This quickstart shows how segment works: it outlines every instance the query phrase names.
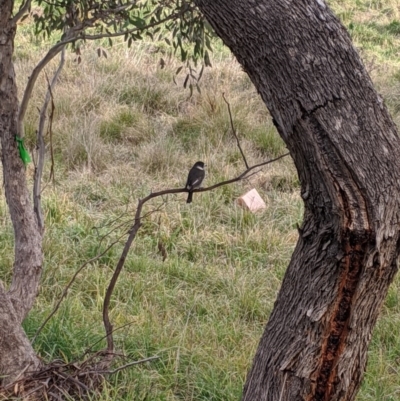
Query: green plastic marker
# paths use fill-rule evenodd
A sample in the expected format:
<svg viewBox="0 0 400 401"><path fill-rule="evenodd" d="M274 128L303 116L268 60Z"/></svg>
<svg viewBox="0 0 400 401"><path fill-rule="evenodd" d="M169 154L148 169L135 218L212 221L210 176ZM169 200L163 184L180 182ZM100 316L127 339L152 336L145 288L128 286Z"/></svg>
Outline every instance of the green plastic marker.
<svg viewBox="0 0 400 401"><path fill-rule="evenodd" d="M16 139L19 152L21 160L22 160L25 166L30 162L31 162L31 158L28 151L26 149L24 145L24 139L17 136L16 135Z"/></svg>

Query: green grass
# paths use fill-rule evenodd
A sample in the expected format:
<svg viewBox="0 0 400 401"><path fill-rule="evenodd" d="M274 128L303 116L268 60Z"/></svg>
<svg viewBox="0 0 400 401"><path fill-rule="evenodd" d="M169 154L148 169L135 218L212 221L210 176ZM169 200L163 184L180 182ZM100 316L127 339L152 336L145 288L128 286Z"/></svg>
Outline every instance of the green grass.
<svg viewBox="0 0 400 401"><path fill-rule="evenodd" d="M234 122L249 162L257 163L287 152L266 110L247 77L225 48L218 44L212 68L205 71L202 81L202 94L196 93L190 98L182 86L184 75L177 77L178 85L173 84L172 75L180 64L171 58L163 71L158 66L158 56L151 51L153 44L144 42L129 49L117 41L107 60L96 56L96 45L88 43L82 49L82 63L78 65L70 53L59 83L54 92L56 106L53 133L56 180L43 191L43 205L46 219L44 271L38 301L23 325L31 338L52 309L75 271L87 260L98 254L120 234L119 224L132 221L137 199L153 191L184 186L187 172L195 160L204 160L208 166L206 185L232 177L244 169L232 132L223 92L231 105ZM264 168L249 180L194 196L193 205L187 205L183 194L152 202L144 211L160 210L149 214L132 248L112 299L111 318L115 327L131 324L115 332L116 346L133 360L159 355L159 360L130 368L114 376L104 389L101 400L231 401L238 400L257 345L273 305L297 238L296 224L301 223L303 211L298 179L293 165L288 158ZM111 250L81 271L58 312L43 330L35 343L36 350L47 360L58 358L68 361L77 359L95 342L95 351L105 346L101 313L106 289L122 247L120 242ZM399 28L396 1L349 0L329 2L349 29L379 89L384 95L396 122L400 117ZM398 277L391 287L370 346L368 368L357 400L400 401L400 296L400 281ZM32 67L42 56L48 43L36 40L28 23L19 27L15 57L20 93ZM9 283L13 254L13 235L4 198L0 206L0 274L3 280ZM31 147L46 86L45 78L41 76L32 98L26 121ZM239 208L234 201L237 197L255 186L268 205L266 211L253 215ZM169 254L164 263L156 246L160 240ZM48 76L57 67L55 60L47 68ZM32 177L32 165L27 174ZM99 242L110 231L110 236Z"/></svg>
<svg viewBox="0 0 400 401"><path fill-rule="evenodd" d="M400 14L397 0L330 0L328 2L341 20L348 29L356 47L360 49L363 56L367 62L373 59L379 61L379 64L399 65L400 36L399 35L399 22Z"/></svg>

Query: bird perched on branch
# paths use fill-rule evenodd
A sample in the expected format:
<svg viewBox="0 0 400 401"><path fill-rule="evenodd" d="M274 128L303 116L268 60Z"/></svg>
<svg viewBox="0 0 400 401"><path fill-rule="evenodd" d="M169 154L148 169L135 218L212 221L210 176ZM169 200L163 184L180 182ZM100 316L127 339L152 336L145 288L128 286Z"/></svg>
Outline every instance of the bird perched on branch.
<svg viewBox="0 0 400 401"><path fill-rule="evenodd" d="M187 200L187 204L192 202L193 190L196 189L200 188L202 182L205 176L205 166L204 162L200 161L197 161L190 170L188 175L187 182L185 187L188 191L189 192Z"/></svg>

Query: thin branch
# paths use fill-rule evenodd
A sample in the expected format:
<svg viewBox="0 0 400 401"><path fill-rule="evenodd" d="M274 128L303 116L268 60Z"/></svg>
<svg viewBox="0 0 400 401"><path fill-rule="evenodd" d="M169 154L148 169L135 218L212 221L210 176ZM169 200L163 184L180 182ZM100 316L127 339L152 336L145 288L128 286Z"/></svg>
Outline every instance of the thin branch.
<svg viewBox="0 0 400 401"><path fill-rule="evenodd" d="M112 294L119 276L125 263L125 261L133 241L142 224L143 215L141 217L142 210L145 203L153 198L162 196L168 194L175 194L189 191L185 188L180 188L176 189L169 189L151 193L145 197L138 200L138 205L136 211L133 225L130 231L119 260L108 287L106 293L103 305L103 322L105 327L107 342L107 352L111 354L114 352L114 345L112 333L113 329L109 316L109 307ZM242 180L253 170L276 161L290 154L288 153L248 168L240 175L232 179L218 183L209 187L194 190L193 192L203 192L210 191L221 186L233 183Z"/></svg>
<svg viewBox="0 0 400 401"><path fill-rule="evenodd" d="M141 221L141 213L143 205L147 200L152 199L148 196L143 199L138 201L138 206L136 212L133 226L129 233L128 239L125 244L121 255L108 287L106 293L103 305L103 322L105 327L107 338L107 352L112 353L114 350L114 345L112 333L113 331L113 327L110 321L109 316L109 306L112 294L114 289L120 273L125 263L126 258L132 243L138 231L142 224Z"/></svg>
<svg viewBox="0 0 400 401"><path fill-rule="evenodd" d="M78 275L88 264L92 263L100 258L108 252L115 244L119 242L122 236L122 234L118 239L113 242L101 253L83 263L80 267L75 273L67 285L64 289L62 294L55 307L36 332L31 342L33 344L41 331L48 322L54 315L58 310L62 302L66 296L70 288Z"/></svg>
<svg viewBox="0 0 400 401"><path fill-rule="evenodd" d="M23 3L16 15L12 18L11 22L12 24L16 24L26 13L29 9L31 5L31 0L28 0L24 3Z"/></svg>
<svg viewBox="0 0 400 401"><path fill-rule="evenodd" d="M241 174L238 177L218 183L209 187L196 189L192 191L195 192L205 192L210 191L221 186L229 184L248 178L248 173L257 168L261 167L279 160L291 154L287 153L270 160L250 167Z"/></svg>
<svg viewBox="0 0 400 401"><path fill-rule="evenodd" d="M46 114L50 99L52 102L52 110L54 109L54 105L52 91L57 81L65 62L65 45L61 52L61 56L59 65L52 79L51 83L48 81L48 89L41 109L38 129L37 134L37 164L35 168L33 191L34 211L37 219L40 232L43 233L44 229L44 223L43 214L41 206L41 190L42 176L44 167L45 155L44 129L46 118ZM49 120L51 125L53 112L52 112ZM54 162L52 151L51 150L52 158L52 166ZM51 137L51 126L49 131ZM50 137L50 144L52 141Z"/></svg>
<svg viewBox="0 0 400 401"><path fill-rule="evenodd" d="M61 41L56 44L51 48L40 62L36 66L32 71L32 73L29 78L26 86L20 106L17 124L18 134L22 139L24 136L24 129L23 122L27 109L30 98L32 94L33 89L37 79L40 73L47 64L69 43L77 40L73 30L70 30L66 35L67 39Z"/></svg>
<svg viewBox="0 0 400 401"><path fill-rule="evenodd" d="M50 157L51 161L50 165L49 182L53 181L53 186L55 183L55 175L54 170L55 162L54 158L53 137L53 131L52 127L54 118L54 109L55 111L54 99L53 94L51 97L51 106L49 118L48 130L50 153ZM64 48L61 53L61 58L64 58L65 54L65 48ZM50 89L50 93L52 94L51 90L51 87Z"/></svg>
<svg viewBox="0 0 400 401"><path fill-rule="evenodd" d="M95 373L100 374L109 374L111 375L116 373L129 367L140 364L155 360L160 358L161 357L156 355L151 357L129 363L119 367L113 370L110 370L86 371L78 374L78 376L82 376Z"/></svg>
<svg viewBox="0 0 400 401"><path fill-rule="evenodd" d="M222 96L227 105L228 110L229 114L232 131L236 139L238 148L239 148L241 154L245 164L246 168L249 169L249 165L248 164L244 153L241 147L240 142L233 123L233 120L230 107L230 104L225 97L225 95L226 94L222 93Z"/></svg>

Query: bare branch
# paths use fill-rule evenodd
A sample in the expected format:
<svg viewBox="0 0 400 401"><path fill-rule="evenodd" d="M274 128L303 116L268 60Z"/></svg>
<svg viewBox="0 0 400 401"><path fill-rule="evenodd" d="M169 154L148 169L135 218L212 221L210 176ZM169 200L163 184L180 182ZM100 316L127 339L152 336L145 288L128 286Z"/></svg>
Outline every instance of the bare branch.
<svg viewBox="0 0 400 401"><path fill-rule="evenodd" d="M258 164L250 167L238 176L234 178L224 181L218 183L211 186L197 189L194 189L193 192L207 192L219 187L243 180L244 179L248 178L248 174L253 170L260 167L264 166L279 160L291 154L290 153L286 153L273 159ZM178 188L176 189L168 189L156 192L151 193L141 200L141 202L145 203L149 200L153 198L169 194L186 193L189 191L185 188Z"/></svg>
<svg viewBox="0 0 400 401"><path fill-rule="evenodd" d="M53 139L53 132L52 128L54 113L55 107L54 102L54 98L52 95L51 100L51 109L49 117L48 132L49 138L50 156L51 162L50 166L49 181L53 181L53 185L55 180L54 169L55 162L54 158ZM65 47L62 52L62 58L65 54Z"/></svg>
<svg viewBox="0 0 400 401"><path fill-rule="evenodd" d="M114 352L114 345L112 333L114 330L109 318L109 306L112 294L119 276L125 263L125 261L133 241L142 224L143 217L141 215L144 204L151 199L168 194L175 194L189 191L185 188L179 188L177 189L169 189L151 193L138 201L138 205L136 211L133 225L130 231L119 260L108 287L106 293L103 305L103 321L105 328L107 340L107 352L111 354ZM203 192L210 191L221 186L233 183L241 180L247 177L248 173L255 169L278 160L290 154L288 153L275 158L248 168L240 175L232 179L218 183L209 187L194 190L193 192Z"/></svg>
<svg viewBox="0 0 400 401"><path fill-rule="evenodd" d="M52 91L64 65L65 59L65 46L62 48L60 62L51 82L48 82L48 88L43 105L40 112L39 124L37 134L37 164L35 168L33 191L34 209L40 231L43 233L44 229L44 222L41 204L41 186L45 157L44 129L46 118L46 113L50 100L52 100L53 109L54 105ZM51 150L52 164L54 164L53 153ZM50 126L51 126L52 116L50 118ZM51 137L49 143L52 143ZM51 128L49 130L51 136Z"/></svg>
<svg viewBox="0 0 400 401"><path fill-rule="evenodd" d="M22 139L24 136L24 129L23 122L27 109L28 104L35 84L38 77L40 73L47 64L64 48L66 44L70 43L78 39L78 37L74 35L74 31L71 30L66 34L67 38L56 44L48 51L46 55L36 66L33 70L28 80L23 96L20 106L17 125L18 134Z"/></svg>
<svg viewBox="0 0 400 401"><path fill-rule="evenodd" d="M228 110L229 114L232 131L236 139L238 148L239 148L241 154L245 164L246 168L249 169L249 165L248 164L244 153L241 147L240 142L233 123L233 120L230 107L230 103L226 100L225 95L226 94L222 93L222 96L227 105Z"/></svg>
<svg viewBox="0 0 400 401"><path fill-rule="evenodd" d="M12 23L15 24L24 16L29 9L31 5L31 0L26 0L25 3L22 4L19 10L16 15L12 18Z"/></svg>
<svg viewBox="0 0 400 401"><path fill-rule="evenodd" d="M195 192L205 192L210 191L221 186L229 184L248 178L248 173L255 169L274 162L287 156L291 153L287 153L282 155L268 161L252 166L247 169L241 174L235 178L218 183L209 187L196 189L192 191Z"/></svg>
<svg viewBox="0 0 400 401"><path fill-rule="evenodd" d="M125 244L121 255L108 287L106 293L103 305L103 322L105 327L107 340L107 352L111 354L114 350L113 335L112 337L113 327L109 318L109 306L112 294L119 276L125 263L126 258L132 243L138 231L142 224L141 221L142 219L141 214L144 203L154 197L151 194L146 197L138 201L138 206L135 215L134 224L129 232L128 238ZM187 190L178 189L173 192L163 191L158 192L156 196L161 196L167 193L172 193L187 192Z"/></svg>

